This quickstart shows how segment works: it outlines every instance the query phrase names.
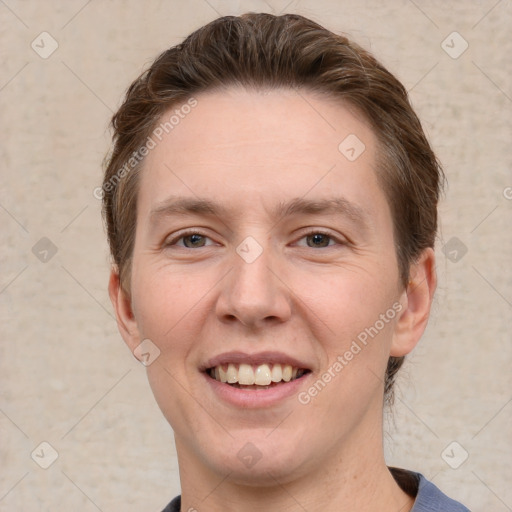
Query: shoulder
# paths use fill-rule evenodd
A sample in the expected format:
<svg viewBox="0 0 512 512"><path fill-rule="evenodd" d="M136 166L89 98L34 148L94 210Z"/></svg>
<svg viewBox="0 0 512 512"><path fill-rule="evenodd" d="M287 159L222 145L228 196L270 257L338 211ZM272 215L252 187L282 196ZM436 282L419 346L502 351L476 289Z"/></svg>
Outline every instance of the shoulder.
<svg viewBox="0 0 512 512"><path fill-rule="evenodd" d="M418 492L411 512L470 512L469 509L460 503L446 496L442 491L431 482L426 479L422 474L416 473L415 474L419 480L418 487Z"/></svg>
<svg viewBox="0 0 512 512"><path fill-rule="evenodd" d="M400 486L409 494L416 494L414 505L411 512L471 512L465 506L447 496L431 482L425 478L422 474L395 468L389 468ZM167 506L162 512L180 512L181 502L181 497L177 495Z"/></svg>
<svg viewBox="0 0 512 512"><path fill-rule="evenodd" d="M181 504L181 496L178 496L172 500L165 508L162 512L180 512Z"/></svg>

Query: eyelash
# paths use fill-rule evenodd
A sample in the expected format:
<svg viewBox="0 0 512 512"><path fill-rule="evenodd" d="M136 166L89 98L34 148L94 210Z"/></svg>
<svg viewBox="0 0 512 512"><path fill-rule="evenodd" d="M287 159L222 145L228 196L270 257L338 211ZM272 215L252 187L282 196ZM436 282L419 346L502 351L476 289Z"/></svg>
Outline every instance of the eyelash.
<svg viewBox="0 0 512 512"><path fill-rule="evenodd" d="M327 231L316 229L305 233L298 239L301 240L308 237L309 236L315 235L317 234L325 236L329 238L329 240L335 242L333 245L346 245L346 242L343 241L339 239ZM323 249L333 246L329 244L325 247L317 247ZM305 246L308 248L313 248L315 247L311 247Z"/></svg>
<svg viewBox="0 0 512 512"><path fill-rule="evenodd" d="M177 242L189 236L194 235L199 235L205 238L211 239L210 237L204 233L198 230L188 230L180 234L164 244L167 247L171 246L175 246ZM339 245L347 245L347 242L339 239L328 232L320 229L316 229L302 234L302 236L297 240L301 240L310 236L318 234L328 237L330 240L335 242ZM329 244L328 246L318 248L323 249L333 246ZM184 246L179 246L185 249L195 249ZM315 248L313 247L305 247L308 248ZM204 246L197 248L202 248L206 246Z"/></svg>
<svg viewBox="0 0 512 512"><path fill-rule="evenodd" d="M165 242L164 246L174 246L180 240L192 235L199 235L205 238L210 238L209 236L197 230L191 230L180 233L178 236L174 237L170 240ZM191 248L185 247L183 246L184 249L189 249Z"/></svg>

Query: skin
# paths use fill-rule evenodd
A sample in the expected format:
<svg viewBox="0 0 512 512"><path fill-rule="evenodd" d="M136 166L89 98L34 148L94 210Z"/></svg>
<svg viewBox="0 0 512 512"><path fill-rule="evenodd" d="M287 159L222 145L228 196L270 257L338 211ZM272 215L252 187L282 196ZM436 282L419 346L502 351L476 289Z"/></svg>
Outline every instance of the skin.
<svg viewBox="0 0 512 512"><path fill-rule="evenodd" d="M130 293L123 290L115 267L112 272L109 287L121 334L133 352L143 339L149 339L160 349L160 355L146 370L158 405L174 430L182 484L182 510L232 511L236 510L337 511L409 511L414 501L397 486L384 462L382 438L383 384L388 357L405 355L413 349L426 327L436 282L433 250L428 248L411 268L410 284L405 288L400 284L390 208L376 177L376 138L366 122L346 105L306 91L279 90L258 92L234 88L197 95L198 105L148 155L141 175ZM231 350L252 353L277 350L308 363L312 372L301 380L298 392L307 391L366 328L373 325L393 304L402 306L400 311L306 406L298 401L297 394L265 407L237 407L216 395L200 368L210 358ZM345 211L334 213L299 213L284 217L272 215L277 204L297 198L317 200L342 197L361 213L359 221ZM210 199L228 208L221 214L158 215L150 212L161 209L170 196ZM354 161L349 161L337 148L349 134L354 134L365 144L365 151ZM263 252L249 264L235 250L248 235L256 239ZM251 468L244 465L236 454L250 442L261 457ZM206 238L186 238L179 238L188 227ZM327 238L307 236L317 231L329 233Z"/></svg>

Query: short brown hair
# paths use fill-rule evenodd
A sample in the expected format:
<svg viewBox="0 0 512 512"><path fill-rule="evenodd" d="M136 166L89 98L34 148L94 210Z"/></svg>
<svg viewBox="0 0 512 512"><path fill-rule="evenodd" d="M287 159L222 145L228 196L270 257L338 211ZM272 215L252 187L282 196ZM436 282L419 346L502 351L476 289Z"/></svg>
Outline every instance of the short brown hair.
<svg viewBox="0 0 512 512"><path fill-rule="evenodd" d="M221 17L195 31L180 44L165 51L129 87L124 102L113 118L113 150L107 162L101 194L111 253L119 272L122 286L128 292L136 225L138 176L144 160L140 152L164 113L174 106L202 92L236 85L255 89L292 88L317 92L345 102L358 110L372 126L379 144L378 178L385 192L392 212L397 259L402 283L407 284L410 266L424 249L434 246L437 228L437 205L443 179L442 169L426 138L403 85L368 52L342 35L337 35L303 16L292 14L277 16L261 13L249 13L242 15ZM391 401L394 376L403 363L403 357L390 357L385 379L385 396Z"/></svg>

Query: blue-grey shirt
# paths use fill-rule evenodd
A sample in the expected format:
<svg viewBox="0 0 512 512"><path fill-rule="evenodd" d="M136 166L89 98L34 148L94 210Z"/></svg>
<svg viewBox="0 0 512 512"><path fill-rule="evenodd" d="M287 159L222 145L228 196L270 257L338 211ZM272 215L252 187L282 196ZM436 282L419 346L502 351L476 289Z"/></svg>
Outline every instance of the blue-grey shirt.
<svg viewBox="0 0 512 512"><path fill-rule="evenodd" d="M417 495L411 512L470 512L469 509L460 503L448 497L439 490L434 484L429 481L421 474L417 474L419 478L419 486Z"/></svg>
<svg viewBox="0 0 512 512"><path fill-rule="evenodd" d="M425 478L422 474L395 468L389 468L396 481L405 492L415 497L414 505L410 512L471 512L465 506L451 499L444 494L432 483ZM181 502L181 497L177 496L162 512L180 512Z"/></svg>

